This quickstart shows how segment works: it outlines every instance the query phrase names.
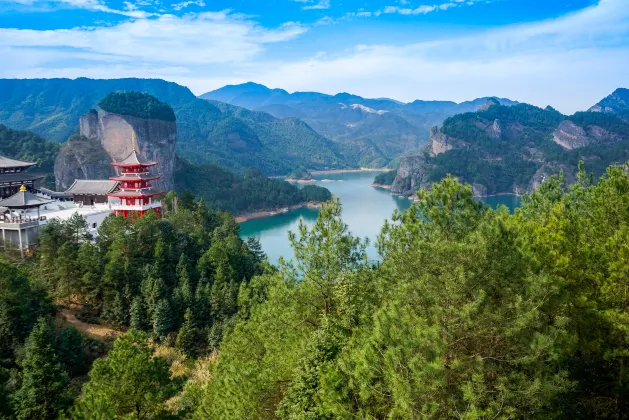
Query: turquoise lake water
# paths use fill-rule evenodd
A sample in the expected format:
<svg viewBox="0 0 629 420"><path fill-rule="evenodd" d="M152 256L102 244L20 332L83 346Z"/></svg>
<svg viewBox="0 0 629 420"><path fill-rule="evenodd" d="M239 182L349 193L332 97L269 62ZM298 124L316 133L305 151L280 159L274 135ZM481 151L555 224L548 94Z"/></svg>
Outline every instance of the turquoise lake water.
<svg viewBox="0 0 629 420"><path fill-rule="evenodd" d="M402 211L408 208L411 204L410 200L391 195L389 191L368 186L372 183L377 173L373 172L358 172L323 175L315 176L316 184L325 187L330 190L332 194L339 197L343 206L343 219L348 225L353 235L363 238L367 237L370 241L370 246L367 251L370 259L377 259L378 255L374 246L376 239L385 220L390 219L395 209ZM318 213L317 209L300 208L296 210L264 218L250 220L241 224L241 238L253 236L258 238L271 263L277 263L280 256L288 259L292 258L293 253L288 240L288 231L297 232L299 220L303 219L308 226L312 226L316 220ZM519 205L520 198L512 195L487 197L484 201L493 207L500 205L506 205L511 211Z"/></svg>

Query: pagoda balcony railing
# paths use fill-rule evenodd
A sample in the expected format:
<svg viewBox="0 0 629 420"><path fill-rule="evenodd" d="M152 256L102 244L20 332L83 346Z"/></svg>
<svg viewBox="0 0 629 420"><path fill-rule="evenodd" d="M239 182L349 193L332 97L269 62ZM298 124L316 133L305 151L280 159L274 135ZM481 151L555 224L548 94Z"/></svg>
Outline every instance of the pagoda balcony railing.
<svg viewBox="0 0 629 420"><path fill-rule="evenodd" d="M111 209L114 210L140 211L148 210L151 209L161 207L161 201L154 201L148 204L111 204Z"/></svg>

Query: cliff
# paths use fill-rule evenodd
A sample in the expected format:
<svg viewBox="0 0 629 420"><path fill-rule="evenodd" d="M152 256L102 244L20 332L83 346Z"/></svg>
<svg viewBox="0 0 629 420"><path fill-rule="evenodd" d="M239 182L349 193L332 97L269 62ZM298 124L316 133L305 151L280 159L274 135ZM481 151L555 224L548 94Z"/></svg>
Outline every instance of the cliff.
<svg viewBox="0 0 629 420"><path fill-rule="evenodd" d="M397 174L391 186L391 191L393 194L410 196L416 192L421 186L427 182L427 175L429 168L427 164L426 159L422 154L417 156L408 156L401 159Z"/></svg>
<svg viewBox="0 0 629 420"><path fill-rule="evenodd" d="M162 191L168 191L174 188L175 149L177 133L175 121L141 118L109 112L99 108L94 112L89 112L80 118L80 134L86 137L97 139L111 161L120 161L127 157L132 151L132 131L136 137L136 148L143 157L158 163L154 170L161 178L153 182L153 187Z"/></svg>
<svg viewBox="0 0 629 420"><path fill-rule="evenodd" d="M433 128L429 141L419 156L413 156L402 159L399 172L393 184L392 193L411 196L419 187L439 181L449 174L473 186L474 194L479 196L509 193L521 194L534 191L546 178L562 172L567 183L574 183L580 159L585 162L585 169L596 177L601 175L609 165L626 162L629 158L629 123L621 118L623 114L616 114L593 112L580 112L568 117L549 107L544 109L524 104L506 107L492 101L475 113L459 114L447 119L441 129Z"/></svg>
<svg viewBox="0 0 629 420"><path fill-rule="evenodd" d="M54 172L57 191L63 191L70 187L75 179L107 179L115 174L114 170L110 165L110 158L105 151L97 139L84 136L73 136L65 143L59 152L55 160L54 167Z"/></svg>
<svg viewBox="0 0 629 420"><path fill-rule="evenodd" d="M114 92L106 96L99 104L98 109L92 109L80 117L80 134L82 142L68 141L62 148L55 165L55 173L58 188L67 188L75 178L86 179L98 179L107 178L115 173L109 163L124 160L133 151L132 133L135 133L136 141L135 147L141 156L158 164L154 170L161 178L153 182L153 186L156 190L169 191L174 189L175 152L177 131L174 112L168 104L161 102L151 95L137 92Z"/></svg>

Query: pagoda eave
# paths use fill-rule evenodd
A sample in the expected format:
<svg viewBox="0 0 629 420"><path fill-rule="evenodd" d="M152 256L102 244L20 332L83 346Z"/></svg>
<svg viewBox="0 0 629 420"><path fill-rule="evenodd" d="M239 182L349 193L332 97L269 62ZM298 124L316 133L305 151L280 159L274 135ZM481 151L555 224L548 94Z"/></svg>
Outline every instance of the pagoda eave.
<svg viewBox="0 0 629 420"><path fill-rule="evenodd" d="M136 183L138 182L147 181L151 181L156 180L160 178L159 176L155 176L143 178L136 178L132 179L121 176L119 177L110 177L109 180L120 182Z"/></svg>
<svg viewBox="0 0 629 420"><path fill-rule="evenodd" d="M157 165L157 162L149 162L147 163L139 163L141 164L135 163L126 163L128 164L122 163L111 163L111 166L123 168L135 168L140 167L144 168L147 167L151 167Z"/></svg>
<svg viewBox="0 0 629 420"><path fill-rule="evenodd" d="M123 199L138 198L153 197L164 193L162 192L154 192L150 193L146 193L128 194L112 193L106 195L109 197Z"/></svg>

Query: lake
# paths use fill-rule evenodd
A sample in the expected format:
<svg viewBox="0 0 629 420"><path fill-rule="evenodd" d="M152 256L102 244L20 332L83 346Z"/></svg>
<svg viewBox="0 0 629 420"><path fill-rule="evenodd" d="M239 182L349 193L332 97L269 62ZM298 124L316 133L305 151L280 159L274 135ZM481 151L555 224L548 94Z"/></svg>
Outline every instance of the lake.
<svg viewBox="0 0 629 420"><path fill-rule="evenodd" d="M378 172L353 172L322 175L313 176L317 180L316 185L322 186L330 190L332 194L340 198L343 208L343 219L354 236L370 239L370 245L367 252L370 259L377 259L378 255L374 246L376 239L385 220L390 218L395 209L402 211L408 208L411 204L410 200L391 195L388 190L369 187ZM271 263L277 263L279 257L292 258L293 254L288 239L288 231L297 232L299 220L303 219L308 226L312 226L316 220L318 213L317 209L300 208L296 210L278 214L270 217L250 220L240 224L241 232L241 237L245 238L253 236L258 238ZM493 207L505 204L511 211L519 205L519 197L511 195L488 197L482 200Z"/></svg>

